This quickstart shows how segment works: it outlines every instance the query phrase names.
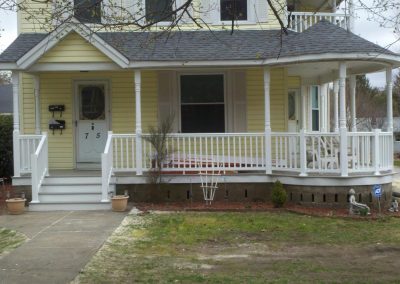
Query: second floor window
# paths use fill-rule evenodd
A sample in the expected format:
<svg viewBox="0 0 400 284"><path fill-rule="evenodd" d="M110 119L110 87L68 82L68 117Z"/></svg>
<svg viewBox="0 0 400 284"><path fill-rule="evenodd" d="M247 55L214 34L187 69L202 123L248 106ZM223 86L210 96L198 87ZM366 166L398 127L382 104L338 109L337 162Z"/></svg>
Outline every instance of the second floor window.
<svg viewBox="0 0 400 284"><path fill-rule="evenodd" d="M173 5L174 1L172 0L146 0L145 5L146 14L146 18L147 22L154 22L152 23L161 22L169 22L173 20Z"/></svg>
<svg viewBox="0 0 400 284"><path fill-rule="evenodd" d="M243 20L247 20L247 0L220 0L221 21Z"/></svg>
<svg viewBox="0 0 400 284"><path fill-rule="evenodd" d="M74 0L74 17L80 21L84 23L101 23L101 0Z"/></svg>

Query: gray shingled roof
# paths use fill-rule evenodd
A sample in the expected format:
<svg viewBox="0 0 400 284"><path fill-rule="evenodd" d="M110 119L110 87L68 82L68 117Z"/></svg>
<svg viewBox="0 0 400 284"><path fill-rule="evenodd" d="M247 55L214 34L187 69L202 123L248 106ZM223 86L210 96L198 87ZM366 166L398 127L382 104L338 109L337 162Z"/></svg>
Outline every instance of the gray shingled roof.
<svg viewBox="0 0 400 284"><path fill-rule="evenodd" d="M31 49L36 45L43 39L45 38L47 34L35 33L23 33L25 34L20 34L8 48L1 54L0 55L0 62L15 62Z"/></svg>
<svg viewBox="0 0 400 284"><path fill-rule="evenodd" d="M237 30L231 36L230 31L181 31L168 33L152 32L116 32L98 33L98 35L132 61L191 61L242 60L272 59L278 57L292 57L310 54L335 53L378 53L392 55L396 54L326 21L321 21L302 33L291 32L283 37L281 46L281 30ZM14 62L44 38L47 34L21 34L0 56L0 62Z"/></svg>

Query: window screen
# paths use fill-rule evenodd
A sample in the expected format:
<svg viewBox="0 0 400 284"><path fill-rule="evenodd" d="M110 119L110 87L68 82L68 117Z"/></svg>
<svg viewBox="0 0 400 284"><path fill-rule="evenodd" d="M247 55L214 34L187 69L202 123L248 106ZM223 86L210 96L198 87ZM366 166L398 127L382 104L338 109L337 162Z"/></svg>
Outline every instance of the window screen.
<svg viewBox="0 0 400 284"><path fill-rule="evenodd" d="M181 75L181 129L183 133L200 133L225 132L225 119L224 96L224 79L223 75Z"/></svg>

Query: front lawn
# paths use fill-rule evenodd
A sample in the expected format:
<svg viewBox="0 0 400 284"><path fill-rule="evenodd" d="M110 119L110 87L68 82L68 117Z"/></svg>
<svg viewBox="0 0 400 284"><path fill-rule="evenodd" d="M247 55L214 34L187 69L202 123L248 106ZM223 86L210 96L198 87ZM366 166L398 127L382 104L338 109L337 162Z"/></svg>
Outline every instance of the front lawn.
<svg viewBox="0 0 400 284"><path fill-rule="evenodd" d="M0 255L4 252L15 248L22 244L26 239L26 236L22 234L15 231L0 227Z"/></svg>
<svg viewBox="0 0 400 284"><path fill-rule="evenodd" d="M83 283L254 283L277 282L353 282L370 283L398 281L400 274L400 229L400 218L387 218L379 220L361 220L315 217L279 212L281 213L166 213L129 216L88 264L75 281Z"/></svg>

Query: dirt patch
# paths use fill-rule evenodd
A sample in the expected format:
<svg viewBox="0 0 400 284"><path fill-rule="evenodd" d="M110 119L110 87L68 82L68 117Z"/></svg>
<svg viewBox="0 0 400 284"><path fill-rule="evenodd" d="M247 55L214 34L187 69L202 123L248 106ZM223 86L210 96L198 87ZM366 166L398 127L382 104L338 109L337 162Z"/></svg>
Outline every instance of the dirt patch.
<svg viewBox="0 0 400 284"><path fill-rule="evenodd" d="M367 216L349 215L348 209L338 208L328 208L314 207L290 203L285 205L284 208L274 208L273 203L259 202L214 202L210 205L207 205L203 202L193 202L189 203L177 202L175 203L134 203L135 207L144 212L157 211L162 212L166 211L167 212L174 211L178 212L182 211L195 212L255 212L259 211L262 212L273 212L286 211L313 216L328 217L336 217L357 219L364 220L380 218L380 213L372 210L371 215ZM400 217L400 212L396 212L392 213L384 210L381 215L388 216Z"/></svg>

